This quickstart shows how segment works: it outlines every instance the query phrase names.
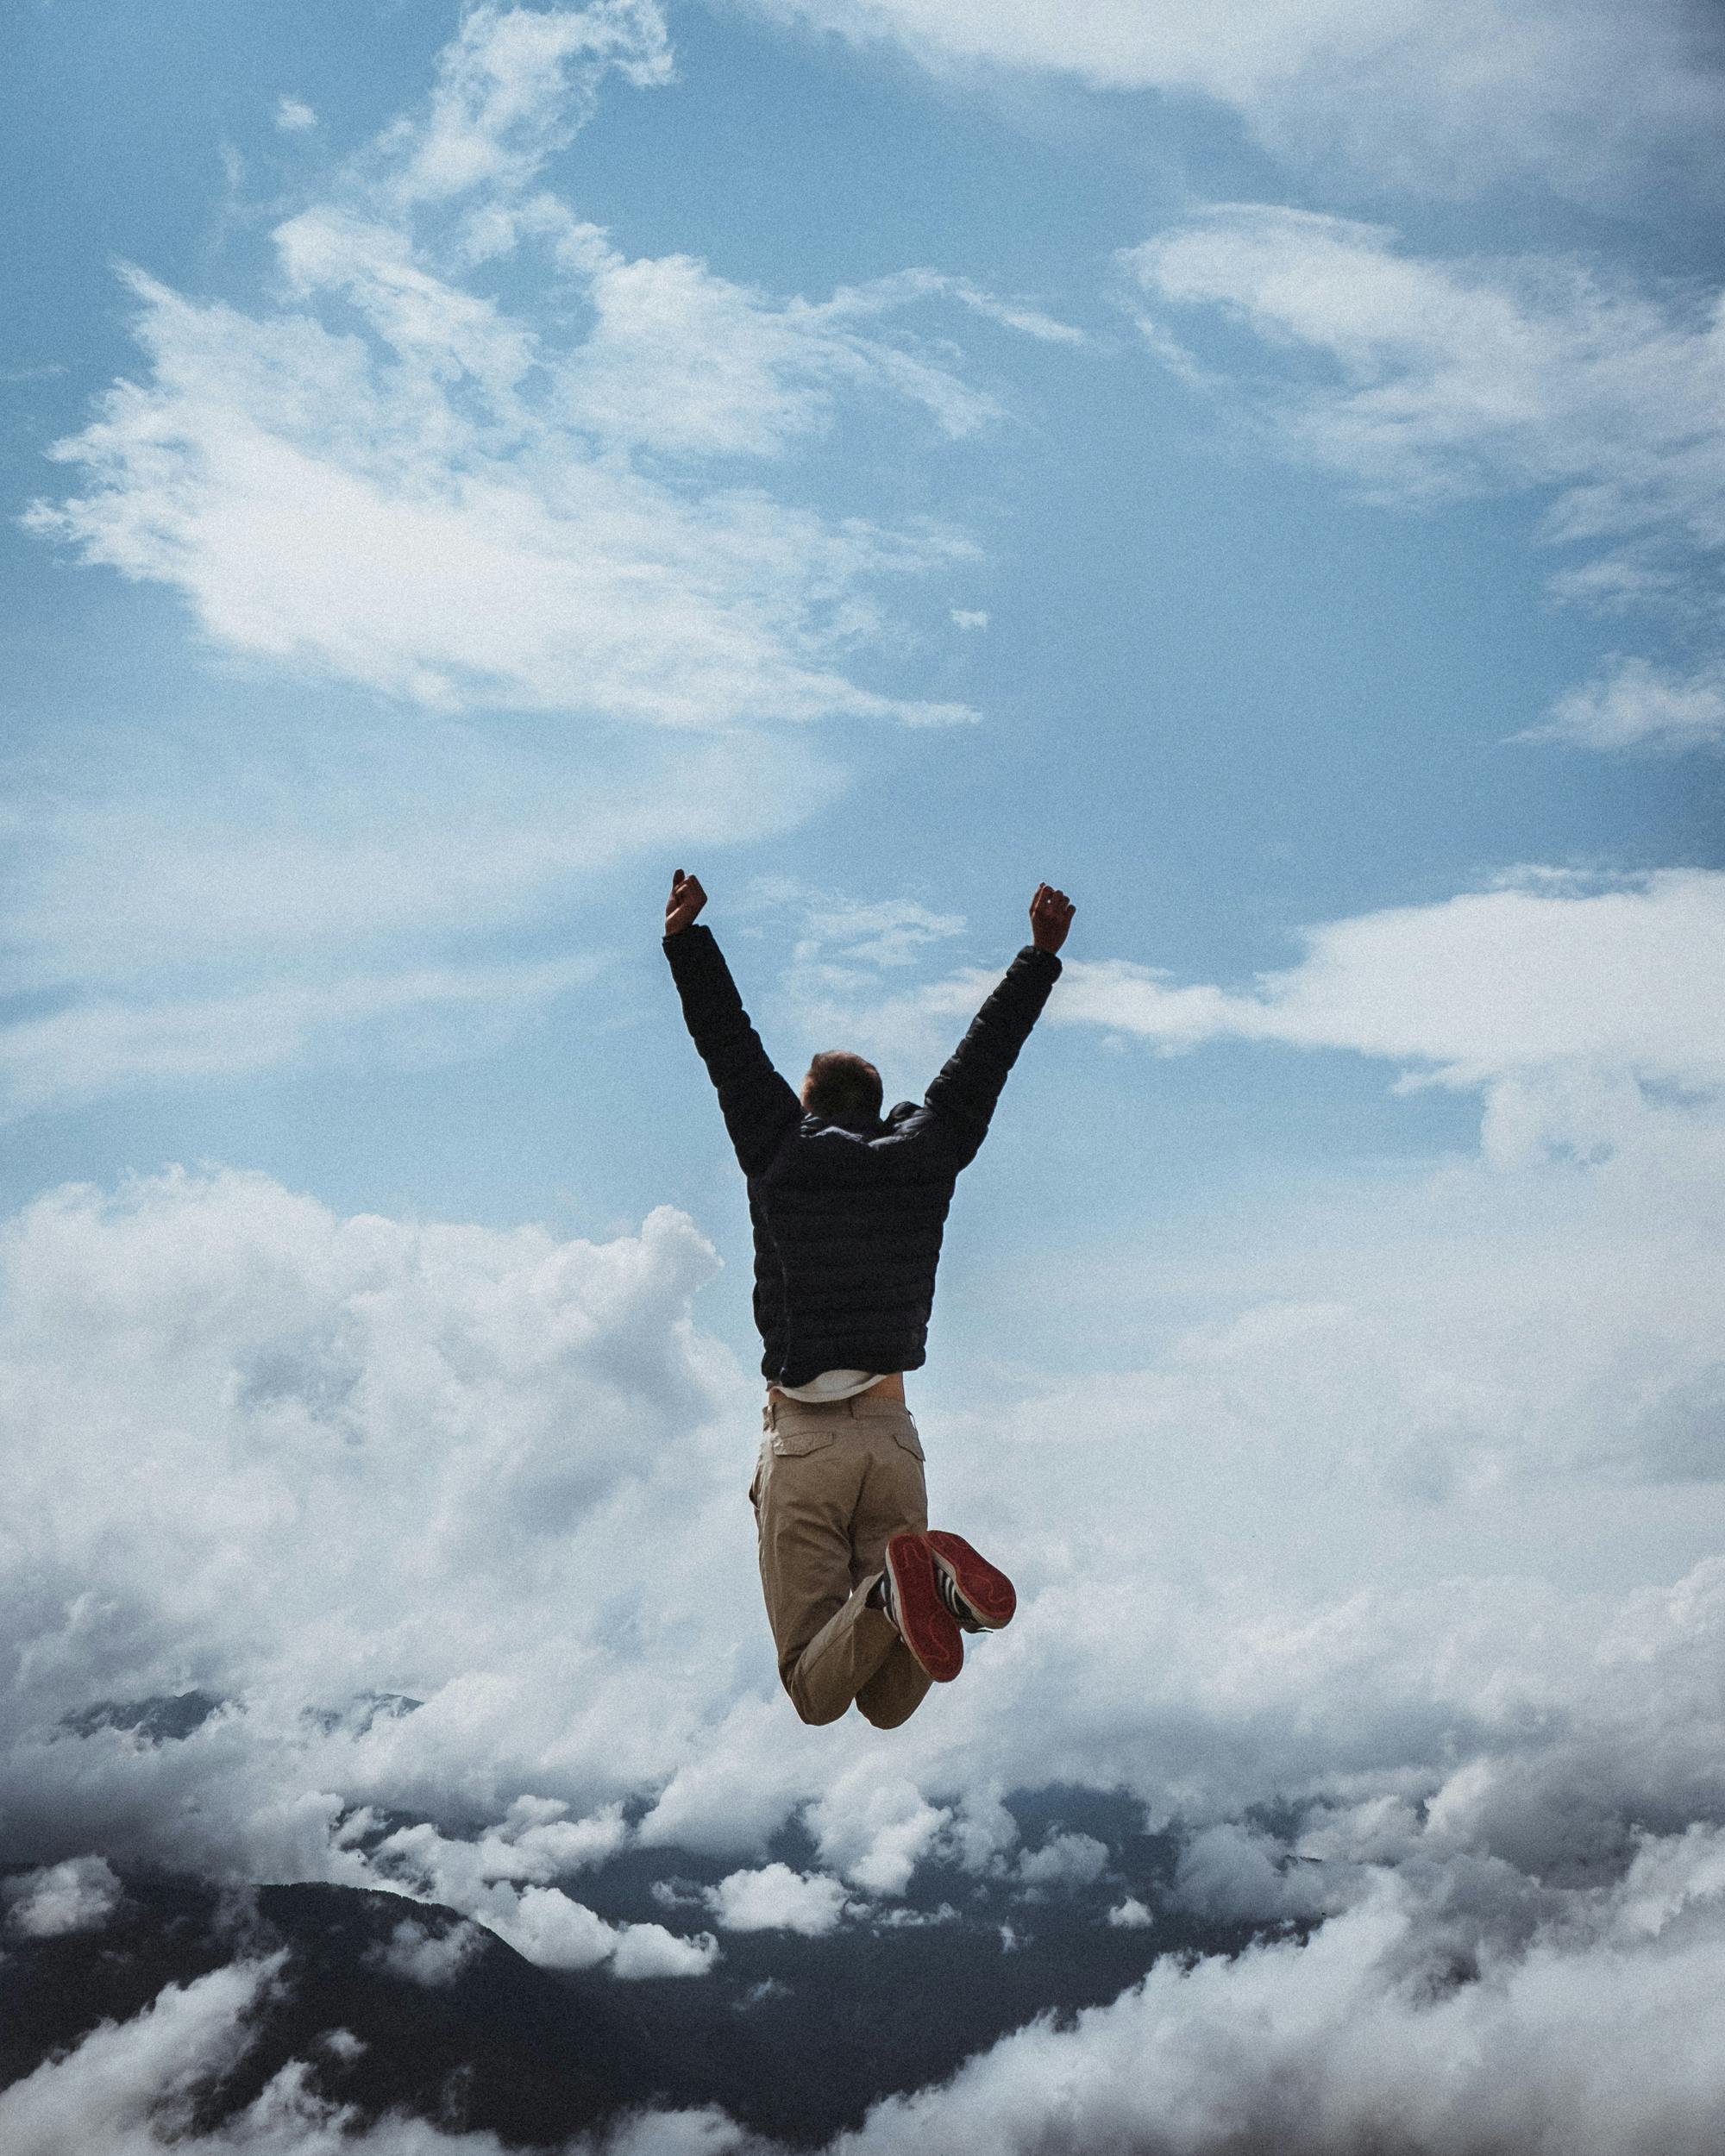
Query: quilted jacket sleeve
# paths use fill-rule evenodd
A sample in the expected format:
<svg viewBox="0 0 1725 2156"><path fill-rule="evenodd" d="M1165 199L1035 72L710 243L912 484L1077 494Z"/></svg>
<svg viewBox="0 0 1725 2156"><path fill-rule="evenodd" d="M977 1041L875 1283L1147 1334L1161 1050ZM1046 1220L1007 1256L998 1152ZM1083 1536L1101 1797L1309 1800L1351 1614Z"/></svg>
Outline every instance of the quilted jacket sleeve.
<svg viewBox="0 0 1725 2156"><path fill-rule="evenodd" d="M981 1146L1007 1077L1062 969L1056 956L1026 945L1018 955L998 987L988 998L960 1044L926 1092L926 1104L949 1129L958 1149L961 1166L968 1163Z"/></svg>
<svg viewBox="0 0 1725 2156"><path fill-rule="evenodd" d="M710 931L697 923L663 941L689 1031L716 1088L727 1130L745 1175L763 1170L784 1136L803 1112L798 1095L772 1065L748 1017L727 965Z"/></svg>

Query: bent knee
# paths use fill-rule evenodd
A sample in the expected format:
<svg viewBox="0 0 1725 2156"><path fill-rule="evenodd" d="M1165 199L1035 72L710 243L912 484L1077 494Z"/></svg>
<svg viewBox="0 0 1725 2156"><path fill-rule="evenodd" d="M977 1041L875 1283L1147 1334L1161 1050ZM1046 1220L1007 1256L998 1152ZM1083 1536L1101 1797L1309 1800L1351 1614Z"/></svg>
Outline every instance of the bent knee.
<svg viewBox="0 0 1725 2156"><path fill-rule="evenodd" d="M860 1711L874 1727L883 1730L895 1728L902 1725L920 1704L920 1697L906 1704L898 1703L889 1709L869 1706L859 1698L857 1703Z"/></svg>
<svg viewBox="0 0 1725 2156"><path fill-rule="evenodd" d="M787 1684L786 1689L801 1720L809 1726L825 1726L840 1719L847 1710L850 1702L846 1702L833 1705L819 1705L812 1702Z"/></svg>

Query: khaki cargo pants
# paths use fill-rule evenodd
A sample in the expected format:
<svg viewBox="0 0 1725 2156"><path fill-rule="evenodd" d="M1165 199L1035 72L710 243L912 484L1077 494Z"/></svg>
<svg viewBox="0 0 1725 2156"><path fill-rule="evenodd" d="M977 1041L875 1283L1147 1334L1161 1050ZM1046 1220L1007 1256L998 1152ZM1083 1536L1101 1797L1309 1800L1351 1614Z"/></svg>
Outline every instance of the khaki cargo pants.
<svg viewBox="0 0 1725 2156"><path fill-rule="evenodd" d="M927 1526L923 1452L913 1420L900 1401L863 1395L819 1405L770 1400L762 1413L765 1433L750 1495L756 1514L762 1581L782 1682L803 1720L819 1725L837 1720L854 1702L877 1727L896 1727L919 1707L932 1682L882 1612L865 1606L866 1594L882 1569L885 1544L893 1532Z"/></svg>

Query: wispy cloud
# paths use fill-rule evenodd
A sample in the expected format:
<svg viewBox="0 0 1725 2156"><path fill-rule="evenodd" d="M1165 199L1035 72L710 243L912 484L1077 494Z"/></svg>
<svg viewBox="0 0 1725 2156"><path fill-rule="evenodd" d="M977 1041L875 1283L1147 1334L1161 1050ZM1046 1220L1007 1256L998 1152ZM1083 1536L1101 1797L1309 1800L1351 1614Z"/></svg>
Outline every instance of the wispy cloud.
<svg viewBox="0 0 1725 2156"><path fill-rule="evenodd" d="M1579 197L1611 197L1648 167L1716 175L1722 78L1705 11L1690 0L1656 0L1630 21L1605 0L1404 0L1390 12L1365 0L1258 0L1223 15L1195 0L1149 9L1132 0L1099 0L1078 11L1046 0L1005 7L967 0L755 0L762 12L785 21L817 24L859 42L894 41L942 74L1008 70L1063 76L1108 91L1151 91L1214 101L1236 111L1259 141L1276 151L1317 164L1346 163L1399 185L1453 194L1530 173Z"/></svg>
<svg viewBox="0 0 1725 2156"><path fill-rule="evenodd" d="M1720 631L1720 554L1725 535L1725 298L1683 286L1642 285L1556 256L1440 260L1405 252L1387 229L1285 207L1236 204L1189 219L1121 255L1149 348L1190 385L1250 423L1278 453L1341 473L1384 503L1421 505L1477 496L1521 495L1540 506L1540 541L1561 556L1547 581L1554 596L1601 608L1685 605ZM1564 699L1536 735L1599 748L1688 747L1712 736L1717 693L1710 663L1687 680L1634 657ZM1216 330L1251 338L1251 359L1208 357Z"/></svg>
<svg viewBox="0 0 1725 2156"><path fill-rule="evenodd" d="M137 270L128 273L147 375L110 393L97 422L54 451L84 474L85 492L32 511L33 523L91 561L179 590L217 645L444 710L487 704L683 726L839 716L938 721L966 713L869 689L852 673L878 629L875 591L883 580L939 572L970 550L963 536L925 523L898 526L800 507L736 476L737 459L775 461L831 424L840 398L909 401L949 436L964 436L997 415L941 352L884 326L907 306L960 305L1044 339L1076 335L1030 307L998 302L963 280L914 271L814 302L773 299L685 256L631 260L536 182L547 158L573 138L609 71L641 87L667 80L669 53L657 7L642 1L576 10L477 8L467 13L425 109L395 123L273 234L280 278L272 302L252 310L191 299ZM542 309L511 312L473 282L507 255L537 279ZM549 326L578 297L589 318L580 335Z"/></svg>
<svg viewBox="0 0 1725 2156"><path fill-rule="evenodd" d="M1710 551L1725 543L1725 319L1719 298L1632 289L1581 264L1550 258L1441 261L1402 253L1387 229L1315 213L1265 205L1228 205L1170 229L1122 256L1161 337L1201 310L1254 335L1264 363L1254 377L1216 372L1208 379L1223 396L1241 395L1290 452L1345 471L1384 497L1421 499L1522 490L1547 496L1545 536L1555 544L1672 544Z"/></svg>
<svg viewBox="0 0 1725 2156"><path fill-rule="evenodd" d="M580 958L550 962L394 970L380 975L347 975L323 985L292 981L196 998L87 997L45 1017L21 1019L0 1031L0 1118L15 1117L134 1087L255 1074L316 1054L320 1060L363 1059L408 1063L461 1060L502 1044L557 997L593 975L594 961Z"/></svg>
<svg viewBox="0 0 1725 2156"><path fill-rule="evenodd" d="M1713 664L1685 673L1634 656L1617 656L1591 679L1564 693L1552 705L1546 721L1517 737L1528 742L1552 741L1603 751L1672 753L1725 744L1725 665Z"/></svg>
<svg viewBox="0 0 1725 2156"><path fill-rule="evenodd" d="M610 0L588 9L469 8L423 102L323 178L273 231L274 276L250 304L204 300L128 271L144 370L56 452L81 485L28 520L81 559L181 593L213 649L259 674L371 692L327 718L129 742L122 726L19 777L21 844L8 890L6 987L62 998L62 1007L15 1025L0 1052L16 1105L43 1105L150 1079L255 1069L383 1040L393 1010L410 1056L433 1002L530 1016L543 1000L532 967L474 959L474 941L511 933L636 847L737 839L786 826L840 781L799 723L819 719L941 725L975 718L966 706L888 693L867 681L875 655L900 655L883 589L943 576L975 550L951 529L812 507L794 460L854 411L911 409L937 440L963 440L1000 418L994 401L966 381L951 342L913 334L911 310L990 317L1044 341L1076 335L1026 302L996 300L963 279L914 269L806 300L739 285L689 255L631 259L542 184L547 160L573 141L607 78L645 90L670 80L670 48L654 0ZM490 288L506 261L514 298L505 306Z"/></svg>

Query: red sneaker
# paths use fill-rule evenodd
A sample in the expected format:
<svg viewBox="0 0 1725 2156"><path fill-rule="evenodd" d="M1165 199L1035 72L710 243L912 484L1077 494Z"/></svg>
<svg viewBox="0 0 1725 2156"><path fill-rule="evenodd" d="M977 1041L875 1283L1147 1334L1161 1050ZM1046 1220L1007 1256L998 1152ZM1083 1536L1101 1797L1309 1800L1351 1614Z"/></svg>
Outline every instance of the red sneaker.
<svg viewBox="0 0 1725 2156"><path fill-rule="evenodd" d="M882 1595L885 1611L918 1663L937 1682L952 1681L962 1669L964 1651L958 1627L941 1594L932 1551L921 1533L907 1531L893 1535L886 1545Z"/></svg>
<svg viewBox="0 0 1725 2156"><path fill-rule="evenodd" d="M931 1531L925 1538L934 1559L938 1584L944 1602L961 1628L988 1631L1002 1627L1013 1619L1016 1606L1015 1589L1007 1576L982 1557L963 1538L946 1531Z"/></svg>

